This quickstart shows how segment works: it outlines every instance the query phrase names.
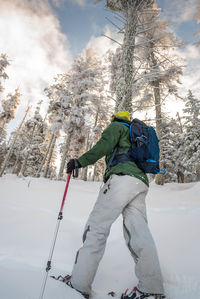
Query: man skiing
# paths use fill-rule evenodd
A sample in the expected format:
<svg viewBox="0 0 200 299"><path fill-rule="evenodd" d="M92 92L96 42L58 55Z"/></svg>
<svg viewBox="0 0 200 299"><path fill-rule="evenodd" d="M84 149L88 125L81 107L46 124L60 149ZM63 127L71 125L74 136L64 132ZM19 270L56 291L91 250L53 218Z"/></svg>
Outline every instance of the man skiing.
<svg viewBox="0 0 200 299"><path fill-rule="evenodd" d="M101 189L98 198L86 224L83 236L83 246L78 250L71 276L66 276L66 283L70 286L78 291L87 299L91 293L91 286L98 268L99 263L103 256L105 249L107 238L109 234L111 226L121 213L123 217L123 230L126 243L135 262L135 273L138 279L138 285L129 294L125 293L121 297L122 299L151 298L165 298L164 293L162 277L158 258L154 242L148 227L147 221L145 199L149 185L147 176L133 161L125 161L113 166L107 168L104 175L104 185ZM114 150L117 146L116 156L123 152L129 152L131 148L131 143L129 135L129 128L121 123L130 124L130 117L128 111L122 111L115 114L110 124L104 131L101 138L93 148L77 159L71 159L67 165L67 173L71 173L76 168L85 167L94 163L105 155L107 165Z"/></svg>

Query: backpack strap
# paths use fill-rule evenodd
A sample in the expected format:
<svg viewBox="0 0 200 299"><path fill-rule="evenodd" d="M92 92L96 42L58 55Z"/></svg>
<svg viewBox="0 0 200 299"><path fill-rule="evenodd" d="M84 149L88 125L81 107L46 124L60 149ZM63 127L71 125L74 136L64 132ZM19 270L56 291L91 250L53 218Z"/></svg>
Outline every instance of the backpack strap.
<svg viewBox="0 0 200 299"><path fill-rule="evenodd" d="M119 122L122 124L128 127L129 129L130 127L130 137L131 135L131 131L132 123L130 124L123 122Z"/></svg>
<svg viewBox="0 0 200 299"><path fill-rule="evenodd" d="M155 174L159 174L164 175L166 174L166 171L165 170L157 169L155 170L159 171Z"/></svg>
<svg viewBox="0 0 200 299"><path fill-rule="evenodd" d="M109 161L107 165L106 169L107 171L108 167L109 169L113 161L115 156L118 149L118 146L116 146Z"/></svg>
<svg viewBox="0 0 200 299"><path fill-rule="evenodd" d="M119 122L122 124L128 127L130 127L130 124L123 122Z"/></svg>

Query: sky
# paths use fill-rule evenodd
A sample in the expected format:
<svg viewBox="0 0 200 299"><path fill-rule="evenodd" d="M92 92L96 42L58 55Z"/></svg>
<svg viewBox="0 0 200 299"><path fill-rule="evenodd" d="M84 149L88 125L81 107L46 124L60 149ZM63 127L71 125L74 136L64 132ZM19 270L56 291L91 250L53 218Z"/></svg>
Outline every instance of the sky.
<svg viewBox="0 0 200 299"><path fill-rule="evenodd" d="M114 27L107 19L118 22L114 16L109 10L105 8L105 0L94 5L94 0L0 0L0 53L7 53L11 64L6 70L10 80L5 81L5 92L0 97L1 100L8 92L13 92L18 86L23 95L21 104L16 113L16 120L11 122L11 127L18 124L21 119L28 103L35 107L38 101L42 99L43 103L42 108L44 111L48 103L42 90L49 85L57 74L65 72L69 70L74 58L82 52L87 47L93 47L97 53L101 56L109 49L116 47L115 43L102 35L105 34L117 39L119 36L116 32ZM200 95L199 88L198 89L200 74L200 49L193 44L197 39L193 35L200 27L193 18L196 12L196 8L199 0L158 0L157 3L162 10L162 17L171 21L171 28L179 38L185 41L185 46L179 50L185 61L184 75L182 79L182 91L184 95L190 87L196 95Z"/></svg>
<svg viewBox="0 0 200 299"><path fill-rule="evenodd" d="M110 22L105 18L118 22L111 11L105 8L105 0L95 5L93 0L69 0L65 1L61 1L59 6L54 9L61 23L61 31L68 36L73 56L78 54L85 48L92 35L97 36L104 34L105 26ZM172 23L172 27L180 38L189 43L193 43L195 40L193 33L198 30L199 27L193 17L195 14L198 0L157 0L158 7L162 9L162 16L171 21ZM112 24L111 27L113 29Z"/></svg>

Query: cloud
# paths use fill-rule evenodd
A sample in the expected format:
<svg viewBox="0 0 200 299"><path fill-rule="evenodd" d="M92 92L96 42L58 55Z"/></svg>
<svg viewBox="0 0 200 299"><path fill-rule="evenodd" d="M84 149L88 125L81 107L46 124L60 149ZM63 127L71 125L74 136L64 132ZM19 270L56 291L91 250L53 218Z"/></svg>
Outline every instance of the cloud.
<svg viewBox="0 0 200 299"><path fill-rule="evenodd" d="M69 0L74 4L76 4L82 7L85 7L87 4L87 0ZM62 1L60 0L54 0L57 1Z"/></svg>
<svg viewBox="0 0 200 299"><path fill-rule="evenodd" d="M43 89L49 85L56 74L67 71L71 64L72 60L69 48L69 44L66 36L61 33L59 21L52 11L49 3L45 0L41 1L37 0L9 0L5 1L0 1L0 30L1 34L0 45L0 53L6 53L10 60L11 65L6 70L10 78L5 83L5 93L12 92L18 86L23 96L21 105L17 115L21 119L20 113L27 104L29 102L35 105L39 99L44 98Z"/></svg>
<svg viewBox="0 0 200 299"><path fill-rule="evenodd" d="M96 37L97 36L92 36L89 41L86 47L87 48L93 48L98 55L102 57L108 50L115 50L119 45L118 43L120 43L122 38L119 34L115 32L110 29L109 25L106 25L104 29L103 30L104 35L108 36L109 37L102 36ZM117 43L113 41L110 39L108 37L112 38L112 39L117 41Z"/></svg>
<svg viewBox="0 0 200 299"><path fill-rule="evenodd" d="M194 45L188 45L181 50L177 50L179 55L185 60L185 64L186 66L183 70L183 76L181 80L182 81L182 85L180 88L180 92L183 96L187 95L188 90L191 89L194 94L199 97L200 97L199 85L200 79L200 71L198 67L197 67L200 63L200 52L198 48Z"/></svg>
<svg viewBox="0 0 200 299"><path fill-rule="evenodd" d="M198 24L200 23L200 0L197 6L196 12L194 17L197 21L197 25Z"/></svg>
<svg viewBox="0 0 200 299"><path fill-rule="evenodd" d="M164 0L164 4L165 6L164 10L164 14L166 18L171 20L171 21L179 24L184 22L191 21L196 13L198 2L198 0L175 0L171 1L167 0Z"/></svg>
<svg viewBox="0 0 200 299"><path fill-rule="evenodd" d="M57 7L60 7L63 3L64 5L64 0L51 0L53 5Z"/></svg>
<svg viewBox="0 0 200 299"><path fill-rule="evenodd" d="M75 0L76 3L81 6L85 6L86 4L86 0Z"/></svg>
<svg viewBox="0 0 200 299"><path fill-rule="evenodd" d="M196 60L200 60L200 52L198 48L194 45L188 45L180 52L182 53L182 57L188 61L188 62L191 61L189 62L193 61L196 65Z"/></svg>

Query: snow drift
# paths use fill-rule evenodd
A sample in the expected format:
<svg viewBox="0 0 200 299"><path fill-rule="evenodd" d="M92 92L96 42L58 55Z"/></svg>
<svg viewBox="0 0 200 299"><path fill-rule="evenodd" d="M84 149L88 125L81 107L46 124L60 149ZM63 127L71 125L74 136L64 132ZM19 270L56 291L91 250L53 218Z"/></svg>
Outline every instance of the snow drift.
<svg viewBox="0 0 200 299"><path fill-rule="evenodd" d="M0 294L0 299L38 299L39 295L59 210L66 182L30 178L20 179L15 176L8 175L0 179L0 234L1 238L0 259L0 279L1 283ZM157 247L164 279L166 292L170 299L200 299L200 261L199 257L200 247L199 233L200 221L200 183L179 184L175 183L158 186L152 183L146 200L149 225L155 240ZM71 180L64 210L64 217L61 224L53 257L50 275L65 275L71 271L77 249L81 246L82 234L86 220L95 202L101 183L85 182L78 180ZM93 296L94 299L104 299L109 298L106 293L113 290L120 293L128 287L132 288L137 282L134 272L134 264L123 239L121 216L113 226L108 241L106 251L96 276L93 286L95 292ZM48 278L44 299L81 299L80 295L65 285L52 279Z"/></svg>

